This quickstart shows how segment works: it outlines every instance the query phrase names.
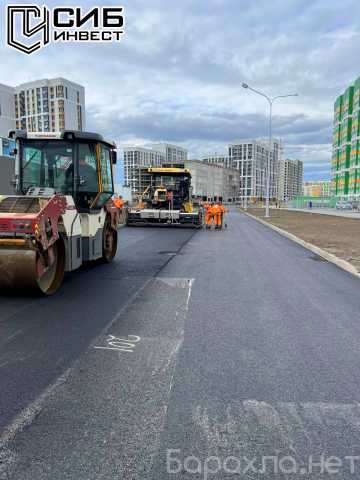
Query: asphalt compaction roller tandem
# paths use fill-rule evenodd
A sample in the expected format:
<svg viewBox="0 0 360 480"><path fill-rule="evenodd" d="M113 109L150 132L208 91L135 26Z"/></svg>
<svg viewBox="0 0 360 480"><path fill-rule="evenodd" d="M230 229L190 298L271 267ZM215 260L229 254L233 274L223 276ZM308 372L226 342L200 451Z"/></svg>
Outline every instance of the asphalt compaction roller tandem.
<svg viewBox="0 0 360 480"><path fill-rule="evenodd" d="M0 196L0 290L16 289L24 293L33 292L49 295L55 293L62 283L65 271L71 271L80 267L84 262L101 259L105 262L111 262L116 255L117 247L118 228L126 221L126 215L113 204L112 197L114 193L113 174L113 166L116 162L116 144L105 140L101 135L86 132L64 131L57 133L28 133L24 131L17 131L9 133L16 141L16 155L14 184L16 196Z"/></svg>

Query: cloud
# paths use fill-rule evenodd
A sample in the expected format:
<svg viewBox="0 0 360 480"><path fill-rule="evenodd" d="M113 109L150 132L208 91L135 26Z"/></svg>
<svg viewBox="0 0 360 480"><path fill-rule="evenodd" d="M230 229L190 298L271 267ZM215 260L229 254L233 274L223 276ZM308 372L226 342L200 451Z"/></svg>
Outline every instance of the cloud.
<svg viewBox="0 0 360 480"><path fill-rule="evenodd" d="M242 0L205 0L181 2L125 0L126 32L121 45L52 45L29 58L5 47L3 31L0 52L1 58L0 83L15 84L41 77L64 76L86 86L88 127L115 139L121 145L138 142L144 144L154 141L177 142L189 148L191 157L200 158L214 152L225 153L229 142L241 138L266 137L268 105L265 99L241 88L243 81L271 95L298 93L299 97L280 100L274 104L274 134L284 139L285 155L304 160L306 176L330 170L333 104L336 97L360 75L357 59L360 45L359 2L354 0L312 0L255 0L249 3ZM79 6L90 7L97 2L78 0ZM0 7L0 24L4 25L3 11ZM46 1L50 8L59 2ZM106 4L117 5L118 1L110 0ZM62 0L61 4L74 4L69 0Z"/></svg>

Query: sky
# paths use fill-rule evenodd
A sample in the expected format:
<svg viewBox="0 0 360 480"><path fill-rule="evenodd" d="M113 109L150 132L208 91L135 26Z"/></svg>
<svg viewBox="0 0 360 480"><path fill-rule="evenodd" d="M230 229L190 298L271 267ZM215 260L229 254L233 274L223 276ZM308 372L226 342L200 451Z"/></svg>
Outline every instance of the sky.
<svg viewBox="0 0 360 480"><path fill-rule="evenodd" d="M120 43L50 45L30 57L5 46L5 2L1 0L0 5L1 42L0 47L0 83L14 85L35 79L62 76L85 86L87 130L99 132L116 141L119 147L163 141L188 147L190 158L203 158L210 154L226 154L228 144L240 139L268 136L268 106L265 99L241 87L243 81L271 96L298 93L298 97L282 99L274 104L273 119L273 134L283 140L285 157L304 160L305 180L329 179L331 156L333 105L335 100L360 74L360 0L226 0L185 0L178 2L163 0L106 0L106 6L125 6L125 33ZM95 1L42 0L38 5L56 6L75 5L85 9L100 5ZM11 4L37 3L12 0Z"/></svg>

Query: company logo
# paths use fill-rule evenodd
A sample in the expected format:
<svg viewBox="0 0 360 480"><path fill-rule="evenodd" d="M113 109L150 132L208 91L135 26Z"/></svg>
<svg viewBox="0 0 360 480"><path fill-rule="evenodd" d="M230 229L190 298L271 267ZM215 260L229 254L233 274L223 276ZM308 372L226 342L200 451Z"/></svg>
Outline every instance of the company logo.
<svg viewBox="0 0 360 480"><path fill-rule="evenodd" d="M25 6L18 5L14 6L9 5L7 8L7 39L8 45L17 49L25 53L30 54L43 47L49 43L50 12L45 6L41 9L35 5ZM17 38L19 37L29 38L39 33L41 39L30 45L20 42ZM17 18L20 21L21 31L17 33L16 24ZM39 24L32 26L35 18L40 18Z"/></svg>
<svg viewBox="0 0 360 480"><path fill-rule="evenodd" d="M7 5L7 45L29 55L48 45L51 41L55 43L80 43L119 42L124 34L124 7L95 7L85 12L81 7L57 7L51 10L44 6L40 7L36 5Z"/></svg>

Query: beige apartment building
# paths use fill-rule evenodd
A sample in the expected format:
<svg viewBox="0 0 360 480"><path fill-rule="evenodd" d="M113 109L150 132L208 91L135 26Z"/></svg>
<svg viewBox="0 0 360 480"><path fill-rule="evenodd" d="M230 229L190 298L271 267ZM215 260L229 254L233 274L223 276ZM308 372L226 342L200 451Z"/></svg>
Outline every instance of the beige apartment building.
<svg viewBox="0 0 360 480"><path fill-rule="evenodd" d="M278 200L285 202L294 198L302 195L303 185L303 162L299 160L284 159L279 161L278 189Z"/></svg>
<svg viewBox="0 0 360 480"><path fill-rule="evenodd" d="M313 181L311 182L304 182L303 189L303 195L305 196L318 197L330 196L331 194L331 181Z"/></svg>
<svg viewBox="0 0 360 480"><path fill-rule="evenodd" d="M80 85L62 78L56 78L52 79L44 79L26 83L19 85L14 88L15 111L15 125L17 129L26 129L27 131L52 132L66 129L71 130L84 130L86 126L85 115L85 91L84 87Z"/></svg>

